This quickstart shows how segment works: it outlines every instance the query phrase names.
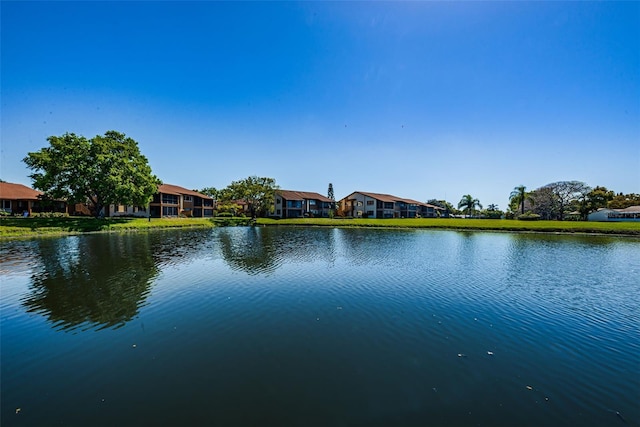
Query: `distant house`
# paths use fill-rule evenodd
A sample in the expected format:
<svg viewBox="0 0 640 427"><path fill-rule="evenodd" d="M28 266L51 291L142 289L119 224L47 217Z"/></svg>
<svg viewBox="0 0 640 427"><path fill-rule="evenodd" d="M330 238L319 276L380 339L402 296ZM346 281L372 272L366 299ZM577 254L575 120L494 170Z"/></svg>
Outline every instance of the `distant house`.
<svg viewBox="0 0 640 427"><path fill-rule="evenodd" d="M315 192L310 192L286 190L278 190L275 192L274 205L274 216L281 218L297 218L309 216L316 217L328 217L331 208L332 200L327 197Z"/></svg>
<svg viewBox="0 0 640 427"><path fill-rule="evenodd" d="M145 217L150 216L154 218L186 216L189 217L213 217L214 206L214 202L212 198L201 193L178 186L169 184L163 184L158 187L158 192L154 195L152 200L149 205L149 212L145 206L110 205L106 210L105 216L130 216Z"/></svg>
<svg viewBox="0 0 640 427"><path fill-rule="evenodd" d="M246 200L240 199L236 199L238 200L233 200L231 203L238 206L239 208L235 210L235 215L246 215L250 213L250 206L247 202Z"/></svg>
<svg viewBox="0 0 640 427"><path fill-rule="evenodd" d="M342 212L345 212L347 216L351 216L355 218L403 218L430 217L437 217L439 211L445 211L441 207L425 203L410 199L403 198L393 195L356 191L347 196L339 201L339 205Z"/></svg>
<svg viewBox="0 0 640 427"><path fill-rule="evenodd" d="M169 184L161 184L150 205L151 217L167 217L183 215L189 217L213 217L214 211L214 199L201 193L178 186Z"/></svg>
<svg viewBox="0 0 640 427"><path fill-rule="evenodd" d="M640 206L632 206L622 209L612 209L602 208L588 215L588 221L625 221L640 222Z"/></svg>
<svg viewBox="0 0 640 427"><path fill-rule="evenodd" d="M66 212L66 203L62 201L47 201L42 199L43 193L21 184L10 183L6 182L0 182L0 210L10 214L29 215L33 213L48 212Z"/></svg>

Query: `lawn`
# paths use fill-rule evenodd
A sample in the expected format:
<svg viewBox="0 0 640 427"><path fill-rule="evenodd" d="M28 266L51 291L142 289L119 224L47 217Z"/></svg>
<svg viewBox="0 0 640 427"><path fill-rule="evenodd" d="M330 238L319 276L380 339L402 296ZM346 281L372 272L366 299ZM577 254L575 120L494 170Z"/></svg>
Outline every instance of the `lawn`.
<svg viewBox="0 0 640 427"><path fill-rule="evenodd" d="M98 219L90 217L31 218L13 217L1 217L0 222L0 238L13 238L49 235L58 235L108 231L146 230L151 229L184 227L195 228L211 228L215 226L213 219L197 218L170 218L154 219L150 221L146 218L118 218Z"/></svg>
<svg viewBox="0 0 640 427"><path fill-rule="evenodd" d="M592 233L640 236L640 222L589 222L567 221L530 221L508 220L428 218L410 219L332 219L324 218L280 219L258 218L256 224L266 226L307 226L425 228L467 230L484 230L532 232L579 233ZM94 232L109 232L171 228L210 228L218 226L226 226L249 225L249 218L166 218L149 220L145 218L115 218L99 219L88 217L34 218L10 217L1 217L0 222L0 238L22 238L52 235L76 234Z"/></svg>
<svg viewBox="0 0 640 427"><path fill-rule="evenodd" d="M284 225L350 227L387 227L410 228L427 228L469 230L525 231L536 232L590 233L619 234L640 236L640 222L593 222L571 221L531 221L492 219L470 219L436 218L396 219L346 219L336 218L332 219L324 218L278 219L259 218L256 224L265 226Z"/></svg>

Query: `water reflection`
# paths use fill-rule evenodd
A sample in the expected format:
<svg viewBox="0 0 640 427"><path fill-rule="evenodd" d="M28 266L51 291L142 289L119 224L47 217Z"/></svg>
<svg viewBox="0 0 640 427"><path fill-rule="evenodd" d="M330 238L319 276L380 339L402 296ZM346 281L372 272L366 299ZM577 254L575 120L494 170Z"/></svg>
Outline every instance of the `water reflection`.
<svg viewBox="0 0 640 427"><path fill-rule="evenodd" d="M44 316L59 329L66 330L98 328L119 328L136 315L148 295L151 283L158 273L158 269L154 260L150 246L149 236L142 235L134 237L123 235L114 235L107 239L100 236L72 237L64 239L46 239L37 241L34 249L40 261L40 267L36 269L33 275L29 294L22 302L28 312L38 313Z"/></svg>
<svg viewBox="0 0 640 427"><path fill-rule="evenodd" d="M155 232L146 234L100 235L12 243L3 248L0 312L2 363L2 419L47 426L54 419L65 425L264 425L355 425L611 425L622 423L610 409L622 413L628 425L638 425L638 365L640 312L637 277L640 272L639 240L417 230L367 230L275 227ZM74 335L51 332L52 327L74 331ZM99 327L121 329L94 333ZM39 316L23 315L25 308ZM24 408L18 417L14 408Z"/></svg>
<svg viewBox="0 0 640 427"><path fill-rule="evenodd" d="M271 233L265 232L261 229L253 227L249 228L235 228L222 230L219 235L219 239L221 252L226 263L234 270L241 270L251 274L262 274L274 271L278 266L280 261L276 253L276 248L271 238Z"/></svg>
<svg viewBox="0 0 640 427"><path fill-rule="evenodd" d="M283 229L250 227L252 228L230 228L219 230L218 236L220 251L225 262L234 270L241 270L251 275L274 273L285 262L312 262L323 260L331 263L335 261L335 229L316 230L287 228Z"/></svg>

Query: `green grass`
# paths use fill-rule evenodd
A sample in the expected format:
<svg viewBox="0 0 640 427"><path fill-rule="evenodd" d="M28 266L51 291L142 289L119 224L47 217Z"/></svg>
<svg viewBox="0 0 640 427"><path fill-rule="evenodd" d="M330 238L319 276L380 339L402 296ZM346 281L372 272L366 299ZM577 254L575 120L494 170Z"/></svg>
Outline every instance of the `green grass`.
<svg viewBox="0 0 640 427"><path fill-rule="evenodd" d="M588 222L566 221L534 221L426 218L414 219L343 219L337 218L276 219L259 218L256 224L268 226L307 226L425 228L462 230L480 230L563 233L591 233L640 236L640 222ZM218 226L228 226L249 225L252 221L247 218L173 218L153 219L149 221L145 218L115 218L99 219L84 217L38 218L2 217L0 221L0 238L23 238L52 235L59 235L95 232L110 232L172 228L210 228Z"/></svg>
<svg viewBox="0 0 640 427"><path fill-rule="evenodd" d="M259 218L256 224L269 226L274 225L325 226L342 227L386 227L409 228L426 228L468 230L485 230L531 232L591 233L630 235L640 236L640 222L590 222L568 221L531 221L488 219L423 218L413 219L347 219L333 218L275 219Z"/></svg>
<svg viewBox="0 0 640 427"><path fill-rule="evenodd" d="M171 228L211 228L216 225L212 219L198 218L171 218L153 219L149 221L145 218L115 218L99 219L88 217L33 218L3 217L0 221L0 238L15 238L39 236L72 234L96 232L140 230Z"/></svg>

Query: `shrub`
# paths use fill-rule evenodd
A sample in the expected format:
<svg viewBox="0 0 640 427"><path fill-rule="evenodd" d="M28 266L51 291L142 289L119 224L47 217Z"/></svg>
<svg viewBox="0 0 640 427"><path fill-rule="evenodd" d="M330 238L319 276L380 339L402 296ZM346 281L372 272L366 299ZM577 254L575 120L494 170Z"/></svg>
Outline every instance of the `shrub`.
<svg viewBox="0 0 640 427"><path fill-rule="evenodd" d="M540 219L540 215L534 213L528 212L527 213L520 215L516 218L519 220L530 220L528 221L534 220L538 220Z"/></svg>
<svg viewBox="0 0 640 427"><path fill-rule="evenodd" d="M60 212L41 212L39 213L33 213L29 216L35 218L62 218L70 216L66 213Z"/></svg>

